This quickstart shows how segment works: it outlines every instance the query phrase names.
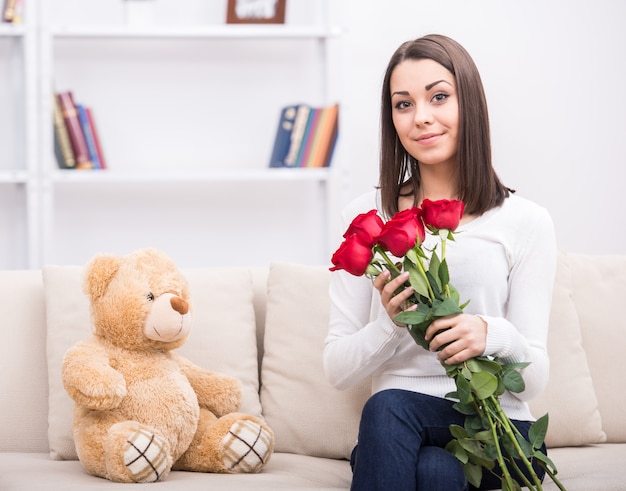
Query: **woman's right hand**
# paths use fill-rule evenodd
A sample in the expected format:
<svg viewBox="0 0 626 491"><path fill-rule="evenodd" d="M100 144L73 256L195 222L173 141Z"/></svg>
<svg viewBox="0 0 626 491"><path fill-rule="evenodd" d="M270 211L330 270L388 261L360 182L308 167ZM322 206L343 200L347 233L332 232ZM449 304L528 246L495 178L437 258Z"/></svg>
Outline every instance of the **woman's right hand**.
<svg viewBox="0 0 626 491"><path fill-rule="evenodd" d="M390 275L389 271L385 270L376 277L373 282L373 286L379 291L382 304L390 318L393 320L395 316L404 311L405 303L413 293L413 288L409 286L402 289L404 283L408 280L409 275L408 272L403 272L394 279L390 279ZM417 306L413 306L408 308L413 311ZM397 326L402 326L403 324L396 323Z"/></svg>

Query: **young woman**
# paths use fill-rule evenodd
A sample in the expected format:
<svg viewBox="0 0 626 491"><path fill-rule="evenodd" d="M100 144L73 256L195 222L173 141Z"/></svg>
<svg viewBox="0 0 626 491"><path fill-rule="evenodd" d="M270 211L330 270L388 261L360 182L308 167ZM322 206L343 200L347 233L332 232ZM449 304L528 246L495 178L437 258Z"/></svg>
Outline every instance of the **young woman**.
<svg viewBox="0 0 626 491"><path fill-rule="evenodd" d="M459 462L443 448L451 439L449 424L463 425L464 418L444 396L455 389L454 381L446 376L440 362L456 364L478 355L494 355L504 362L531 362L522 374L525 382L524 393L504 393L500 398L503 409L525 436L533 419L526 402L542 392L547 382L549 366L546 345L552 287L556 264L556 247L552 221L545 209L518 196L502 184L492 167L487 106L480 77L472 58L456 41L441 35L430 35L402 44L392 56L385 75L382 92L380 180L379 188L355 200L343 210L346 226L359 214L376 208L384 218L419 204L425 199L461 199L465 204L465 213L453 242L448 241L446 256L452 282L463 300L471 300L462 314L434 321L428 329L431 353L415 344L405 327L392 321L412 292L410 288L393 294L407 279L405 274L391 281L384 272L373 281L341 271L333 272L331 283L331 319L324 351L325 372L333 385L341 390L370 378L373 394L363 409L357 444L352 454L353 490L406 490L449 491L470 489ZM484 471L480 489L500 489L500 479Z"/></svg>

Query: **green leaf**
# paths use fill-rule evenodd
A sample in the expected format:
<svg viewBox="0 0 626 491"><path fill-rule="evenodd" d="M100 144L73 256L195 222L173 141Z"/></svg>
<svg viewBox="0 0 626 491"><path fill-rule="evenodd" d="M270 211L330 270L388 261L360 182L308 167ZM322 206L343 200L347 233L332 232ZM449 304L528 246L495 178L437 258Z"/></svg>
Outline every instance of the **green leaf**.
<svg viewBox="0 0 626 491"><path fill-rule="evenodd" d="M449 276L449 272L446 260L444 259L441 263L438 270L438 274L441 285L448 285L450 280Z"/></svg>
<svg viewBox="0 0 626 491"><path fill-rule="evenodd" d="M477 412L473 403L468 403L458 402L453 404L453 408L462 414L467 415L473 415Z"/></svg>
<svg viewBox="0 0 626 491"><path fill-rule="evenodd" d="M493 374L497 374L502 371L502 366L496 361L491 360L485 357L478 357L476 358L471 358L465 362L466 366L474 373L485 371Z"/></svg>
<svg viewBox="0 0 626 491"><path fill-rule="evenodd" d="M433 302L433 313L436 318L445 317L462 313L457 304L450 298L446 298L442 300L437 300Z"/></svg>
<svg viewBox="0 0 626 491"><path fill-rule="evenodd" d="M435 278L430 271L426 271L426 276L436 299L440 300L444 300L441 294L441 286L438 282L438 279Z"/></svg>
<svg viewBox="0 0 626 491"><path fill-rule="evenodd" d="M463 464L468 463L469 459L467 453L459 444L457 440L452 440L446 445L445 449L455 457Z"/></svg>
<svg viewBox="0 0 626 491"><path fill-rule="evenodd" d="M441 262L438 256L434 250L433 251L430 260L428 272L429 271L435 279L439 277L439 271L441 263ZM441 284L440 287L441 289Z"/></svg>
<svg viewBox="0 0 626 491"><path fill-rule="evenodd" d="M472 437L476 439L486 443L494 443L494 437L492 432L488 430L484 430L476 433Z"/></svg>
<svg viewBox="0 0 626 491"><path fill-rule="evenodd" d="M405 254L405 259L407 259L414 265L416 265L419 260L418 256L416 251L413 248L408 250Z"/></svg>
<svg viewBox="0 0 626 491"><path fill-rule="evenodd" d="M414 311L406 311L402 312L394 317L394 319L396 322L408 325L418 325L424 322L428 321L432 322L432 315L430 311L431 310L421 309Z"/></svg>
<svg viewBox="0 0 626 491"><path fill-rule="evenodd" d="M471 384L465 377L461 376L457 376L455 380L457 389L457 393L459 397L459 401L464 404L466 404L472 401Z"/></svg>
<svg viewBox="0 0 626 491"><path fill-rule="evenodd" d="M431 297L430 296L428 288L428 281L419 270L417 267L409 267L409 282L415 292L427 298Z"/></svg>
<svg viewBox="0 0 626 491"><path fill-rule="evenodd" d="M530 365L530 362L520 362L516 363L512 363L504 364L502 366L505 371L513 370L517 371L525 368Z"/></svg>
<svg viewBox="0 0 626 491"><path fill-rule="evenodd" d="M522 488L516 480L512 480L510 487L506 480L502 480L502 491L521 491Z"/></svg>
<svg viewBox="0 0 626 491"><path fill-rule="evenodd" d="M533 454L533 458L534 458L543 462L548 466L549 466L555 475L559 473L558 472L554 464L551 460L547 455L540 451L536 450Z"/></svg>
<svg viewBox="0 0 626 491"><path fill-rule="evenodd" d="M530 459L534 451L532 447L530 442L525 439L521 434L517 434L516 437L517 440L519 445L522 450L523 454L529 459Z"/></svg>
<svg viewBox="0 0 626 491"><path fill-rule="evenodd" d="M547 412L546 414L535 421L531 426L529 430L529 440L534 449L540 449L544 441L548 430L549 416Z"/></svg>
<svg viewBox="0 0 626 491"><path fill-rule="evenodd" d="M480 372L475 374L470 383L472 389L478 399L483 400L493 395L497 389L498 385L498 379L493 374L486 372Z"/></svg>
<svg viewBox="0 0 626 491"><path fill-rule="evenodd" d="M459 439L465 439L469 436L465 428L455 424L452 424L449 426L450 432L454 438Z"/></svg>
<svg viewBox="0 0 626 491"><path fill-rule="evenodd" d="M525 388L525 383L520 373L514 370L509 370L504 372L502 377L506 388L508 391L516 393L522 392Z"/></svg>
<svg viewBox="0 0 626 491"><path fill-rule="evenodd" d="M480 466L470 463L468 463L463 466L463 470L466 478L470 484L477 488L480 487L480 483L482 478L482 469Z"/></svg>

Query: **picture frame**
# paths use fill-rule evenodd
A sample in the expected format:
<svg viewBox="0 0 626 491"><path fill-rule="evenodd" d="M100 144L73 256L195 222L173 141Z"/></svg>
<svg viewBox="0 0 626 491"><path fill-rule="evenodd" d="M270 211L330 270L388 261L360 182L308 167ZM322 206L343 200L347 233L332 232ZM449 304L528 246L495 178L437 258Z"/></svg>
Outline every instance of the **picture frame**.
<svg viewBox="0 0 626 491"><path fill-rule="evenodd" d="M286 0L228 0L227 11L227 24L285 24Z"/></svg>

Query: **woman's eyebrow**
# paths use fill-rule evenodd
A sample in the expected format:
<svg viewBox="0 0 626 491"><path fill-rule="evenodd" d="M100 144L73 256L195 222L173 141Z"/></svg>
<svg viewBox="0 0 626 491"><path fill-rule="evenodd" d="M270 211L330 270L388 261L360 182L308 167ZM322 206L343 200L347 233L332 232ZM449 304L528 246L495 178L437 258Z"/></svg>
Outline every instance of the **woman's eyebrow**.
<svg viewBox="0 0 626 491"><path fill-rule="evenodd" d="M442 83L446 83L451 86L452 86L452 84L446 80L441 79L441 80L436 81L426 85L425 88L426 91L428 91L438 84L444 82Z"/></svg>

